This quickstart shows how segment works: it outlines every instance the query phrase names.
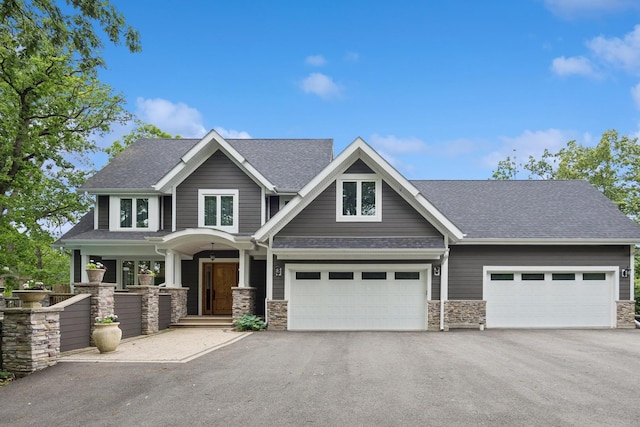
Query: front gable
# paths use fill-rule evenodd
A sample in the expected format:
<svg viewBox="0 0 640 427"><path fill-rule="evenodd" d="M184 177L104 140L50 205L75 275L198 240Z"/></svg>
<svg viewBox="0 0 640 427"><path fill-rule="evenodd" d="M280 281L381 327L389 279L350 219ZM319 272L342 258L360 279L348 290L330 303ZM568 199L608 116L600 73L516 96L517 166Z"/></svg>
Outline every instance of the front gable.
<svg viewBox="0 0 640 427"><path fill-rule="evenodd" d="M206 195L233 198L233 207L236 211L233 227L225 230L234 233L252 233L261 226L262 208L261 188L221 150L217 150L176 187L176 229L181 229L202 227L203 199ZM224 223L214 228L224 230ZM218 202L222 199L218 198Z"/></svg>
<svg viewBox="0 0 640 427"><path fill-rule="evenodd" d="M235 149L216 132L212 130L204 137L192 148L180 158L180 162L159 181L153 187L158 191L167 193L171 192L173 188L181 183L197 169L218 150L222 151L230 160L258 185L271 192L275 189L274 185L249 163L250 162Z"/></svg>
<svg viewBox="0 0 640 427"><path fill-rule="evenodd" d="M379 221L341 221L337 218L339 214L336 208L340 199L339 179L332 183L281 230L277 235L281 237L290 236L336 236L369 237L380 236L384 237L437 236L442 238L442 234L393 189L384 180L380 179L381 187L381 198L378 202L381 207L381 217ZM350 168L351 173L358 170L362 171L362 167L354 163L355 168ZM357 174L346 173L340 176L348 175L363 176L361 173ZM359 160L362 165L368 168L365 163Z"/></svg>
<svg viewBox="0 0 640 427"><path fill-rule="evenodd" d="M349 146L315 178L302 189L296 197L256 233L255 238L259 241L265 241L278 235L314 235L334 236L338 235L367 236L406 236L415 235L415 227L421 230L422 236L444 235L450 240L460 240L464 234L450 221L420 194L418 190L377 153L361 139L358 138ZM382 207L379 220L367 218L363 220L340 221L339 210L342 189L337 189L339 183L346 180L360 182L379 180L380 196L376 196L376 203ZM361 197L365 187L361 187L357 197ZM385 211L389 222L385 222ZM385 206L389 200L389 209Z"/></svg>

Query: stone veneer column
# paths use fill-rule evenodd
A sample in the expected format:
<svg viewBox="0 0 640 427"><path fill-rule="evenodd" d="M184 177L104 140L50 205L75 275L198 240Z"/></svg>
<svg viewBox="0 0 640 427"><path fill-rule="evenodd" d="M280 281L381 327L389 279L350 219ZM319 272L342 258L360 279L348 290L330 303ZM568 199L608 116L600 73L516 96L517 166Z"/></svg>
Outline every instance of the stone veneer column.
<svg viewBox="0 0 640 427"><path fill-rule="evenodd" d="M160 293L166 293L171 295L171 323L177 323L182 318L187 316L187 293L190 288L184 287L164 287L160 289Z"/></svg>
<svg viewBox="0 0 640 427"><path fill-rule="evenodd" d="M440 300L428 300L427 303L427 331L440 331Z"/></svg>
<svg viewBox="0 0 640 427"><path fill-rule="evenodd" d="M245 314L255 314L255 302L257 289L254 287L231 287L233 299L232 312L234 322Z"/></svg>
<svg viewBox="0 0 640 427"><path fill-rule="evenodd" d="M63 308L8 308L3 310L4 315L1 346L3 364L2 369L13 373L18 377L22 377L34 372L57 364L60 352L60 313Z"/></svg>
<svg viewBox="0 0 640 427"><path fill-rule="evenodd" d="M159 288L153 285L145 286L131 286L127 287L130 293L138 294L142 296L142 334L150 334L157 333L159 329Z"/></svg>
<svg viewBox="0 0 640 427"><path fill-rule="evenodd" d="M445 302L446 319L449 328L478 328L480 324L486 324L486 301L482 300L449 300Z"/></svg>
<svg viewBox="0 0 640 427"><path fill-rule="evenodd" d="M624 301L616 301L616 328L635 328L635 300L626 300Z"/></svg>
<svg viewBox="0 0 640 427"><path fill-rule="evenodd" d="M282 300L267 300L267 310L268 330L287 330L288 301Z"/></svg>
<svg viewBox="0 0 640 427"><path fill-rule="evenodd" d="M92 335L95 328L94 321L96 317L102 318L108 315L115 314L114 309L114 296L116 284L104 283L95 283L74 283L74 292L76 295L83 294L90 294L91 318L91 322L90 333L91 331L90 345L94 346Z"/></svg>

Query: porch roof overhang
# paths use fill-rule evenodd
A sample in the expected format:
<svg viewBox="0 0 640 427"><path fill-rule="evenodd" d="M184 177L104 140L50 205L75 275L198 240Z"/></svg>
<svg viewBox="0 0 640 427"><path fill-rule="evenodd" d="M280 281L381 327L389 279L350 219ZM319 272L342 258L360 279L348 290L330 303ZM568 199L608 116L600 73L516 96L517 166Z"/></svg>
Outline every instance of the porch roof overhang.
<svg viewBox="0 0 640 427"><path fill-rule="evenodd" d="M212 248L206 245L215 244L220 244L216 249L222 249L255 250L255 245L250 236L237 235L218 230L201 228L190 228L171 233L161 237L153 237L147 238L147 241L154 244L158 250L173 250L179 253L192 255L203 250L208 250Z"/></svg>
<svg viewBox="0 0 640 427"><path fill-rule="evenodd" d="M439 259L446 251L443 237L280 237L273 240L272 251L279 259L290 260L319 259L324 260L335 259L370 260Z"/></svg>

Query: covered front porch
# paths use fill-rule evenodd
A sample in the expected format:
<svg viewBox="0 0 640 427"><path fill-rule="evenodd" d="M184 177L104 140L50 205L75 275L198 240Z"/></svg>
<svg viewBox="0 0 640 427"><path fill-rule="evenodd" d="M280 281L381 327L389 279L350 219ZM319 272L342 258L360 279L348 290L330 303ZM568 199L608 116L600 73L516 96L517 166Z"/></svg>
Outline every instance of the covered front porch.
<svg viewBox="0 0 640 427"><path fill-rule="evenodd" d="M256 246L249 236L240 236L213 229L186 229L160 237L148 238L148 242L153 244L157 253L164 256L165 274L165 286L169 288L176 287L188 288L187 313L191 316L231 316L235 318L245 313L263 315L265 311L264 303L266 291L266 249Z"/></svg>

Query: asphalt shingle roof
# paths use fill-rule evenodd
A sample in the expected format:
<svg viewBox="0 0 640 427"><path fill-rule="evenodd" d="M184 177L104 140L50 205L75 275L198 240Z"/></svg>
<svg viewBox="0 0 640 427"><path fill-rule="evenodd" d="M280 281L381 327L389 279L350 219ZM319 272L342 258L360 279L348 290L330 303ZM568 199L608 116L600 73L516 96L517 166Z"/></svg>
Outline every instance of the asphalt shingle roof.
<svg viewBox="0 0 640 427"><path fill-rule="evenodd" d="M226 141L240 153L253 166L280 190L289 190L294 192L300 189L324 168L333 159L332 139L227 139ZM201 140L197 139L148 139L144 138L137 141L114 158L104 168L88 179L81 189L86 190L115 189L148 190L158 182L180 162L180 158Z"/></svg>
<svg viewBox="0 0 640 427"><path fill-rule="evenodd" d="M475 181L462 180L458 181L411 181L421 193L427 199L470 238L529 239L565 238L570 239L640 239L640 228L599 191L586 181L572 180L529 180L525 181L505 180L493 180Z"/></svg>
<svg viewBox="0 0 640 427"><path fill-rule="evenodd" d="M273 184L280 191L286 190L298 191L330 163L333 157L333 141L328 139L229 139L227 141Z"/></svg>
<svg viewBox="0 0 640 427"><path fill-rule="evenodd" d="M280 237L273 240L273 248L280 249L342 249L346 248L355 249L444 249L444 241L442 237Z"/></svg>
<svg viewBox="0 0 640 427"><path fill-rule="evenodd" d="M636 239L640 242L640 228L601 193L586 181L538 180L517 181L485 180L479 181L459 180L443 181L435 180L423 181L412 181L426 199L459 228L469 238L496 239ZM280 191L298 191L323 169L333 158L332 139L228 139L227 141ZM149 190L179 163L181 157L198 143L200 139L140 139L121 153L85 183L83 190L118 189ZM279 240L280 247L320 247L324 248L343 247L365 248L388 247L430 247L417 240L352 239L348 240L326 237L301 241ZM93 230L93 215L89 214L66 235L65 239L95 239L142 238L150 233L110 232L106 230Z"/></svg>
<svg viewBox="0 0 640 427"><path fill-rule="evenodd" d="M179 163L181 157L196 144L201 140L197 139L150 139L144 138L138 140L120 153L103 168L85 182L81 189L85 190L108 189L149 189Z"/></svg>

